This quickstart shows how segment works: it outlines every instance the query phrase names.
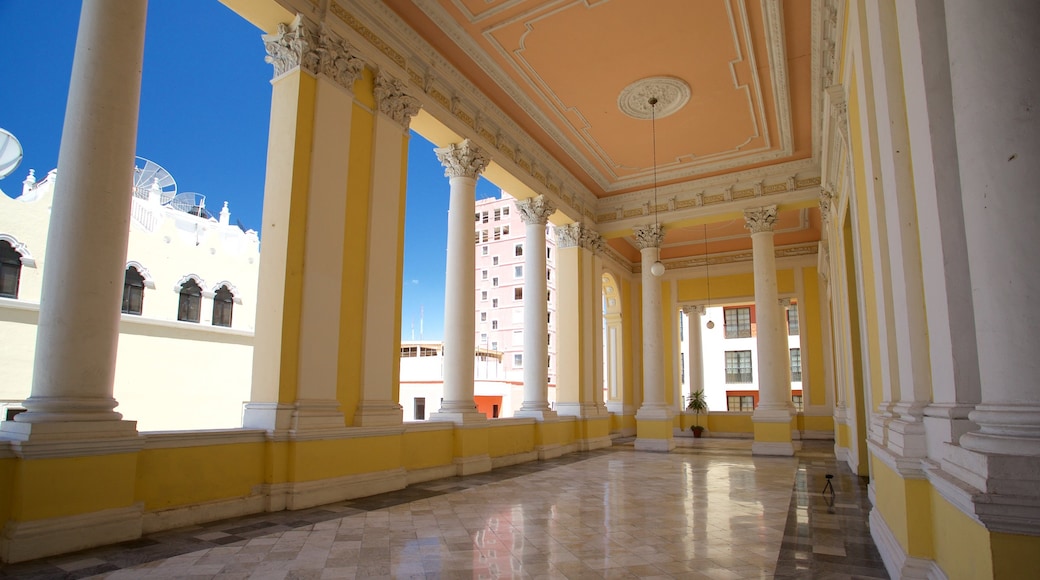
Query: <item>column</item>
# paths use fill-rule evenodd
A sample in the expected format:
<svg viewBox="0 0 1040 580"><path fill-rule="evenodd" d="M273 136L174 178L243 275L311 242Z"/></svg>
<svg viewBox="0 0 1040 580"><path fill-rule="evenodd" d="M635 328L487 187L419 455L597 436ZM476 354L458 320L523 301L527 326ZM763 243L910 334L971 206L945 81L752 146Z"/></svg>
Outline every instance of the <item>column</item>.
<svg viewBox="0 0 1040 580"><path fill-rule="evenodd" d="M545 227L548 219L555 211L555 206L543 195L532 198L516 201L516 206L525 225L524 260L525 275L524 282L524 328L527 339L524 343L524 399L520 409L514 414L519 417L534 417L541 420L557 416L549 407L547 374L548 348L546 341L537 339L548 335L548 305L547 296Z"/></svg>
<svg viewBox="0 0 1040 580"><path fill-rule="evenodd" d="M636 241L641 253L643 376L643 402L636 415L637 427L636 449L658 451L669 451L675 447L672 428L673 409L665 400L665 391L663 369L664 364L662 344L663 337L661 281L651 273L651 267L659 258L659 249L664 237L663 227L658 224L633 227Z"/></svg>
<svg viewBox="0 0 1040 580"><path fill-rule="evenodd" d="M1040 38L1034 33L1040 18L1040 6L1027 0L1007 0L996 11L988 5L962 1L945 3L954 119L978 352L981 400L969 416L980 428L959 438L962 446L983 454L1028 456L1009 479L1033 480L1030 495L1035 497L1040 466L1040 394L1036 377L1040 375L1040 337L1040 310L1036 306L1036 289L1040 287L1040 270L1036 266L1033 248L1040 247L1040 201L1035 192L1040 178L1040 145L1035 96L1040 92L1040 78L1036 74L1035 56L1040 50ZM994 487L995 473L986 484Z"/></svg>
<svg viewBox="0 0 1040 580"><path fill-rule="evenodd" d="M778 304L778 297L773 229L777 215L776 205L745 210L746 227L750 230L752 239L755 298L757 325L757 357L759 389L759 403L752 417L755 432L752 450L754 454L791 456L794 452L791 434L791 414L789 368L789 352L787 346L783 309Z"/></svg>
<svg viewBox="0 0 1040 580"><path fill-rule="evenodd" d="M475 305L475 253L473 247L473 216L475 209L475 192L477 179L490 160L487 154L468 139L434 151L446 169L445 176L449 178L450 186L445 293L444 328L444 399L440 410L431 414L431 420L446 420L461 423L486 421L486 417L477 411L474 401Z"/></svg>
<svg viewBox="0 0 1040 580"><path fill-rule="evenodd" d="M703 354L701 317L705 314L705 307L701 305L685 306L681 309L687 318L687 332L688 356L687 374L689 385L689 395L703 389Z"/></svg>
<svg viewBox="0 0 1040 580"><path fill-rule="evenodd" d="M381 72L376 75L374 91L378 110L375 120L373 143L372 183L369 198L369 238L366 263L365 309L361 395L354 418L354 426L386 426L402 424L403 410L398 401L399 385L394 382L400 362L400 321L403 256L403 242L405 190L403 167L407 166L406 149L410 120L420 109L419 100L407 94L403 81ZM471 242L466 249L473 255Z"/></svg>
<svg viewBox="0 0 1040 580"><path fill-rule="evenodd" d="M134 162L147 2L100 1L84 2L80 19L58 164L61 179L57 182L48 237L48 254L44 274L31 396L24 402L27 411L17 416L16 422L3 422L4 435L17 439L31 438L31 431L45 429L38 424L76 422L77 440L98 437L136 437L135 422L121 421L113 394L114 371L119 333L120 307L129 232L131 200L130 182ZM53 424L46 430L67 430Z"/></svg>
<svg viewBox="0 0 1040 580"><path fill-rule="evenodd" d="M271 135L283 136L269 142L262 236L265 248L261 255L251 400L246 403L243 422L246 427L290 431L344 429L347 423L337 398L345 227L350 138L355 82L361 77L365 64L347 42L297 15L292 23L280 25L276 33L263 36L268 62L273 65ZM299 180L298 171L306 171L309 179Z"/></svg>

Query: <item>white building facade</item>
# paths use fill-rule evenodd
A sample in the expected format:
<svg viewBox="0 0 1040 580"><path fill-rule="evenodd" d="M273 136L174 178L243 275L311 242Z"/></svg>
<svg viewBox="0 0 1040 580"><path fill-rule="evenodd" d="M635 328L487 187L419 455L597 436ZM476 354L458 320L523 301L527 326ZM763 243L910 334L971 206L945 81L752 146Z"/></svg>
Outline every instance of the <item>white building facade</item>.
<svg viewBox="0 0 1040 580"><path fill-rule="evenodd" d="M241 427L242 402L249 400L259 252L258 233L232 224L227 204L214 216L210 215L200 194L175 194L174 180L161 172L149 185L134 187L115 379L118 411L144 431L227 428ZM58 174L55 169L38 181L31 170L18 197L0 196L0 254L3 258L3 286L0 295L0 332L6 339L0 343L0 405L5 421L18 413L31 388L51 211ZM145 160L138 160L137 174L147 170ZM70 281L89 290L90 280Z"/></svg>

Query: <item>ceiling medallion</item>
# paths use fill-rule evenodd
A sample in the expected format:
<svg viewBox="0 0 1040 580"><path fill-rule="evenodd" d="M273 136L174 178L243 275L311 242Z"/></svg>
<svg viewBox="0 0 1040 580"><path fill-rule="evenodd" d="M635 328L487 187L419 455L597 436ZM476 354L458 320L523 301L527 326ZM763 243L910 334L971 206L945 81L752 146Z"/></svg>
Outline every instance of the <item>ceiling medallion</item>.
<svg viewBox="0 0 1040 580"><path fill-rule="evenodd" d="M676 112L686 105L691 96L691 88L686 82L676 77L662 76L646 78L636 81L623 89L618 98L618 107L622 112L631 117L643 120L651 120L651 106L648 102L651 97L656 97L656 118L660 119Z"/></svg>

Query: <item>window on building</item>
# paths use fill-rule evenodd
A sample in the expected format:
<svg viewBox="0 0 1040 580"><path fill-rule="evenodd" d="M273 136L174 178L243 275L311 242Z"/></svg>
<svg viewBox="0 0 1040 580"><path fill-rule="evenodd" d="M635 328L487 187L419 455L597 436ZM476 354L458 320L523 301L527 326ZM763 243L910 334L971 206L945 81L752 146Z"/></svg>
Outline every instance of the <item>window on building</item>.
<svg viewBox="0 0 1040 580"><path fill-rule="evenodd" d="M129 266L125 273L121 312L136 315L141 315L143 307L144 281L143 277L137 268L133 266Z"/></svg>
<svg viewBox="0 0 1040 580"><path fill-rule="evenodd" d="M523 355L520 353L515 353L513 360L513 368L521 368L523 365Z"/></svg>
<svg viewBox="0 0 1040 580"><path fill-rule="evenodd" d="M488 223L488 219L489 215L487 211L483 211L481 214L481 219L482 223Z"/></svg>
<svg viewBox="0 0 1040 580"><path fill-rule="evenodd" d="M510 208L507 206L502 208L502 217L506 217L510 215Z"/></svg>
<svg viewBox="0 0 1040 580"><path fill-rule="evenodd" d="M413 404L414 412L414 416L415 420L425 420L425 397L416 397Z"/></svg>
<svg viewBox="0 0 1040 580"><path fill-rule="evenodd" d="M482 333L481 332L478 346L487 344L488 339L488 335L486 333Z"/></svg>
<svg viewBox="0 0 1040 580"><path fill-rule="evenodd" d="M512 340L512 346L516 347L523 346L523 340L524 342L523 334L523 330L517 330L513 331Z"/></svg>
<svg viewBox="0 0 1040 580"><path fill-rule="evenodd" d="M489 240L489 234L488 230L482 230L481 233L481 238L484 243L487 243Z"/></svg>
<svg viewBox="0 0 1040 580"><path fill-rule="evenodd" d="M481 312L480 315L480 320L481 322L485 322L487 319L487 313L485 312Z"/></svg>
<svg viewBox="0 0 1040 580"><path fill-rule="evenodd" d="M499 265L499 258L498 256L494 256L492 260L494 266L495 264L495 266Z"/></svg>
<svg viewBox="0 0 1040 580"><path fill-rule="evenodd" d="M498 287L499 283L499 278L497 277L493 277L492 280L492 286L494 287Z"/></svg>
<svg viewBox="0 0 1040 580"><path fill-rule="evenodd" d="M551 312L548 312L547 315L547 323L550 324L551 324Z"/></svg>
<svg viewBox="0 0 1040 580"><path fill-rule="evenodd" d="M515 256L523 256L523 244L516 244L515 247Z"/></svg>
<svg viewBox="0 0 1040 580"><path fill-rule="evenodd" d="M521 287L515 287L514 290L514 300L518 300L516 301L522 300L523 296L523 288Z"/></svg>
<svg viewBox="0 0 1040 580"><path fill-rule="evenodd" d="M201 289L198 284L194 279L190 279L181 285L179 296L178 317L178 321L184 321L197 323L200 321L201 301Z"/></svg>
<svg viewBox="0 0 1040 580"><path fill-rule="evenodd" d="M679 338L681 342L685 341L684 333L685 331L685 324L683 324L683 315L684 314L680 313L678 319L678 324L677 324L679 332Z"/></svg>
<svg viewBox="0 0 1040 580"><path fill-rule="evenodd" d="M481 254L484 256L486 256L489 254L489 250L488 246L484 245L486 246L482 246Z"/></svg>
<svg viewBox="0 0 1040 580"><path fill-rule="evenodd" d="M511 309L512 311L512 323L522 325L523 323L523 318L524 312L522 307L516 307Z"/></svg>
<svg viewBox="0 0 1040 580"><path fill-rule="evenodd" d="M21 256L10 243L4 240L0 240L0 297L13 298L17 298L18 294L20 279L20 273L22 265L21 260Z"/></svg>
<svg viewBox="0 0 1040 580"><path fill-rule="evenodd" d="M793 304L787 309L788 334L792 336L796 336L800 334L798 314L797 306Z"/></svg>
<svg viewBox="0 0 1040 580"><path fill-rule="evenodd" d="M481 213L477 212L475 214L475 222L478 223L480 222L480 214Z"/></svg>
<svg viewBox="0 0 1040 580"><path fill-rule="evenodd" d="M500 221L501 219L501 209L495 209L493 215L494 222L495 221Z"/></svg>
<svg viewBox="0 0 1040 580"><path fill-rule="evenodd" d="M212 324L215 326L232 327L232 316L234 297L228 286L222 286L215 292L214 296Z"/></svg>
<svg viewBox="0 0 1040 580"><path fill-rule="evenodd" d="M510 229L509 225L506 225L502 226L502 235L504 236L508 236L510 231Z"/></svg>
<svg viewBox="0 0 1040 580"><path fill-rule="evenodd" d="M725 351L726 377L726 384L741 383L752 383L752 373L751 350L745 350L743 351Z"/></svg>
<svg viewBox="0 0 1040 580"><path fill-rule="evenodd" d="M680 384L686 385L686 376L685 378L686 366L685 353L680 352Z"/></svg>
<svg viewBox="0 0 1040 580"><path fill-rule="evenodd" d="M521 265L517 265L515 266L514 267L514 278L522 278L523 276L523 266Z"/></svg>
<svg viewBox="0 0 1040 580"><path fill-rule="evenodd" d="M486 301L488 298L488 293L485 289L485 291L481 291L481 299L482 301Z"/></svg>
<svg viewBox="0 0 1040 580"><path fill-rule="evenodd" d="M551 270L547 269L546 272L546 277L547 281L551 281Z"/></svg>
<svg viewBox="0 0 1040 580"><path fill-rule="evenodd" d="M492 320L492 328L493 330L497 330L499 328L498 321L499 320Z"/></svg>
<svg viewBox="0 0 1040 580"><path fill-rule="evenodd" d="M498 350L498 342L496 341L492 341L491 344L490 349L493 350Z"/></svg>
<svg viewBox="0 0 1040 580"><path fill-rule="evenodd" d="M755 403L755 395L744 395L730 394L733 392L727 392L727 410L731 412L750 412L754 411Z"/></svg>
<svg viewBox="0 0 1040 580"><path fill-rule="evenodd" d="M489 275L488 270L482 270L481 273L481 279L483 280L487 280Z"/></svg>
<svg viewBox="0 0 1040 580"><path fill-rule="evenodd" d="M796 391L792 393L792 402L797 412L804 412L804 401L802 393L800 391Z"/></svg>
<svg viewBox="0 0 1040 580"><path fill-rule="evenodd" d="M800 382L802 379L802 375L800 355L800 348L790 348L791 378L792 382Z"/></svg>
<svg viewBox="0 0 1040 580"><path fill-rule="evenodd" d="M547 290L547 302L551 302L551 290Z"/></svg>
<svg viewBox="0 0 1040 580"><path fill-rule="evenodd" d="M551 254L552 248L547 248L546 252L547 256L547 260L551 260Z"/></svg>
<svg viewBox="0 0 1040 580"><path fill-rule="evenodd" d="M498 298L494 298L493 300L492 298L492 308L497 308L499 304Z"/></svg>
<svg viewBox="0 0 1040 580"><path fill-rule="evenodd" d="M751 329L751 309L748 307L740 308L724 308L725 338L744 338L752 336Z"/></svg>
<svg viewBox="0 0 1040 580"><path fill-rule="evenodd" d="M480 242L480 231L475 231L475 244L479 244Z"/></svg>
<svg viewBox="0 0 1040 580"><path fill-rule="evenodd" d="M493 239L497 241L501 239L502 231L500 227L495 227L493 231Z"/></svg>

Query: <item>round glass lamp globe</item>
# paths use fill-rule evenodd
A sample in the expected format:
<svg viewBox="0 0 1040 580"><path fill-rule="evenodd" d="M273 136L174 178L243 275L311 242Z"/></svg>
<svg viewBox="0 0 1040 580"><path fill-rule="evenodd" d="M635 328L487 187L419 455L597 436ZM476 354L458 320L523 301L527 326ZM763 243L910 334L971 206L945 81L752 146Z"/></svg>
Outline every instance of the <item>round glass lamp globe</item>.
<svg viewBox="0 0 1040 580"><path fill-rule="evenodd" d="M665 266L659 261L657 261L651 266L650 271L653 276L659 277L663 275L665 271Z"/></svg>
<svg viewBox="0 0 1040 580"><path fill-rule="evenodd" d="M713 329L715 325L713 321L711 320L709 320L706 325L708 329Z"/></svg>

